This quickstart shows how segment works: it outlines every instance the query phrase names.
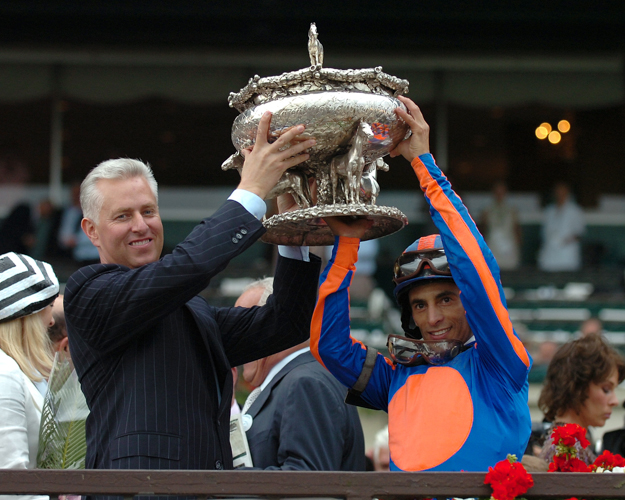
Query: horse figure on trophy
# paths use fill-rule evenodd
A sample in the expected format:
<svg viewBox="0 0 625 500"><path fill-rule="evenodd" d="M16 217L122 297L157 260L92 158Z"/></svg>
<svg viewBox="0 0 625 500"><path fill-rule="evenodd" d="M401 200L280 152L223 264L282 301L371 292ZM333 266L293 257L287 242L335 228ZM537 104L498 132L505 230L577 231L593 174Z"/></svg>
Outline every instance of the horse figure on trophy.
<svg viewBox="0 0 625 500"><path fill-rule="evenodd" d="M311 23L308 34L309 41L308 42L308 48L311 64L312 67L321 68L323 64L323 55L324 57L323 47L321 43L318 39L318 35L316 25L315 23Z"/></svg>
<svg viewBox="0 0 625 500"><path fill-rule="evenodd" d="M345 154L332 158L329 168L332 190L332 195L333 203L341 203L354 204L361 203L360 198L360 186L362 174L365 166L365 160L363 154L363 150L373 135L370 126L364 122L360 122L355 134L350 143L349 151ZM344 201L339 195L341 185L343 187Z"/></svg>
<svg viewBox="0 0 625 500"><path fill-rule="evenodd" d="M360 196L362 201L366 204L375 205L378 196L380 192L380 187L377 181L377 170L389 171L389 167L382 158L378 158L377 160L366 165L361 177L360 188Z"/></svg>
<svg viewBox="0 0 625 500"><path fill-rule="evenodd" d="M284 193L290 193L299 207L303 209L313 206L312 194L310 188L308 176L300 170L290 169L283 173L279 181L270 192L267 197L268 199L275 198Z"/></svg>

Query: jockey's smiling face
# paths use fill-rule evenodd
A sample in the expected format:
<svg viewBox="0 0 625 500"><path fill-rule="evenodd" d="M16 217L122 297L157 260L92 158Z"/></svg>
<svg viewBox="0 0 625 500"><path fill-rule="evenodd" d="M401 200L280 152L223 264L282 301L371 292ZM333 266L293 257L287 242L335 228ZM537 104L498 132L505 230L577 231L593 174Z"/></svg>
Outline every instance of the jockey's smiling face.
<svg viewBox="0 0 625 500"><path fill-rule="evenodd" d="M460 292L456 284L450 280L435 280L416 286L409 290L409 304L415 324L420 330L424 340L435 340L452 339L459 340L463 343L470 339L472 335L466 316L465 310L460 300Z"/></svg>

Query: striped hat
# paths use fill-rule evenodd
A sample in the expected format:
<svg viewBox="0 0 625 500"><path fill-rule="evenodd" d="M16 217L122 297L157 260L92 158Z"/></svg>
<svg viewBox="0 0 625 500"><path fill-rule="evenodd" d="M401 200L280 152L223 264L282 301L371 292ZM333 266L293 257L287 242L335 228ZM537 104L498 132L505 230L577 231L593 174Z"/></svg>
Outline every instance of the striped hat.
<svg viewBox="0 0 625 500"><path fill-rule="evenodd" d="M40 311L53 302L59 293L59 285L58 280L50 264L36 260L26 255L11 252L0 255L0 322L8 321L32 314Z"/></svg>
<svg viewBox="0 0 625 500"><path fill-rule="evenodd" d="M431 234L433 235L425 236L419 238L406 248L403 253L414 251L425 251L437 249L443 249L442 239L440 234Z"/></svg>

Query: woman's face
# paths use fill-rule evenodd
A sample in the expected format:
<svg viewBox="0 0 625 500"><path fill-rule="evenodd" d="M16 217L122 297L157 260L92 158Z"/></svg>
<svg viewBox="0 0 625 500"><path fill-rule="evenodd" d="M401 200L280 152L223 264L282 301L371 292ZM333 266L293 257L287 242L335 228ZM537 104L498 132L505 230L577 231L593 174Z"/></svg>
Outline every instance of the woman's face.
<svg viewBox="0 0 625 500"><path fill-rule="evenodd" d="M45 327L48 328L52 327L54 324L54 320L52 312L53 310L53 303L48 306L46 306L43 310L38 313L40 316L42 320Z"/></svg>
<svg viewBox="0 0 625 500"><path fill-rule="evenodd" d="M608 378L600 383L590 383L588 391L588 396L583 405L579 415L584 427L592 426L595 427L602 427L610 417L613 409L618 403L615 390L618 385L618 374L615 368Z"/></svg>

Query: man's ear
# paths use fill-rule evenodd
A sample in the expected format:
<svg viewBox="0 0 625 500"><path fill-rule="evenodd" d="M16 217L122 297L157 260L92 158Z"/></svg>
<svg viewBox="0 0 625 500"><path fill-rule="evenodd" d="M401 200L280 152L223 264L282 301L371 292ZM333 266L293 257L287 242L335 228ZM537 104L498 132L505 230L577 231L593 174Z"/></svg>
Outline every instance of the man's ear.
<svg viewBox="0 0 625 500"><path fill-rule="evenodd" d="M89 238L94 246L99 247L99 238L96 226L95 225L92 220L87 218L83 218L81 222L81 227L83 231Z"/></svg>
<svg viewBox="0 0 625 500"><path fill-rule="evenodd" d="M69 341L67 336L58 342L56 351L58 352L59 356L60 359L71 360L71 357L69 347Z"/></svg>
<svg viewBox="0 0 625 500"><path fill-rule="evenodd" d="M66 353L69 354L69 342L68 337L64 337L60 342L59 340L59 348L58 350Z"/></svg>

